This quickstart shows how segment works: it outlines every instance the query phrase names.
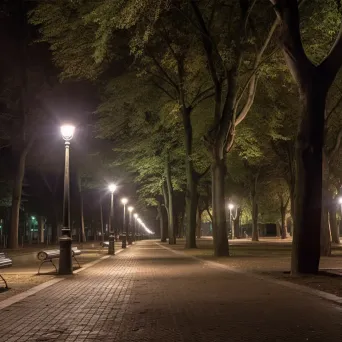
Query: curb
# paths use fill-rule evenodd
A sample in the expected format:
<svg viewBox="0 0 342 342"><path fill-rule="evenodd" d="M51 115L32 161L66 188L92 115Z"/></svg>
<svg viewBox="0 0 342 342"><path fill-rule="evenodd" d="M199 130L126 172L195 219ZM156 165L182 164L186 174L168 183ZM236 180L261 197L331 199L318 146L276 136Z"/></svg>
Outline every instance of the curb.
<svg viewBox="0 0 342 342"><path fill-rule="evenodd" d="M325 300L333 303L337 305L342 306L342 298L332 294L322 291L309 288L310 287L300 285L286 281L280 280L275 279L269 276L265 276L239 270L230 267L219 263L214 261L207 261L195 256L188 255L181 251L174 250L170 247L164 246L159 243L155 243L159 246L176 254L188 257L200 262L206 266L232 272L250 277L256 279L279 285L308 294L321 298Z"/></svg>

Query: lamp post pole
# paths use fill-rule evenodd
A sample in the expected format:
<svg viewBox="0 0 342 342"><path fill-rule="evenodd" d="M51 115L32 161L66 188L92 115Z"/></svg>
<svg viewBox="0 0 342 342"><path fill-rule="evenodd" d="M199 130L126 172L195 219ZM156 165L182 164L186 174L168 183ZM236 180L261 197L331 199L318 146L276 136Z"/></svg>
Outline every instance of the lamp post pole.
<svg viewBox="0 0 342 342"><path fill-rule="evenodd" d="M133 243L132 224L132 214L134 209L131 205L129 208L128 206L129 216L129 231L131 234L130 238L128 240L128 244L132 244Z"/></svg>
<svg viewBox="0 0 342 342"><path fill-rule="evenodd" d="M126 225L126 205L128 202L127 198L122 198L121 201L124 206L123 217L123 234L125 231L126 235L127 236L123 235L122 244L122 248L126 248L127 241L128 235L128 227Z"/></svg>
<svg viewBox="0 0 342 342"><path fill-rule="evenodd" d="M116 185L115 184L111 184L110 183L109 188L111 195L110 213L109 222L109 241L108 254L111 255L115 255L115 240L113 223L114 207L114 193L116 189Z"/></svg>
<svg viewBox="0 0 342 342"><path fill-rule="evenodd" d="M136 227L138 215L136 212L134 215L134 226L133 239L135 242L136 238Z"/></svg>
<svg viewBox="0 0 342 342"><path fill-rule="evenodd" d="M73 274L72 257L72 237L70 226L70 190L69 183L70 185L69 162L69 156L70 140L72 139L74 131L74 126L66 125L61 127L61 131L63 138L65 141L65 156L64 187L63 210L63 222L62 235L59 240L60 244L59 273L58 273L62 275Z"/></svg>
<svg viewBox="0 0 342 342"><path fill-rule="evenodd" d="M228 206L229 210L229 220L230 224L229 224L231 231L232 236L230 237L233 239L235 238L234 229L232 222L232 209L234 208L234 204L230 203Z"/></svg>

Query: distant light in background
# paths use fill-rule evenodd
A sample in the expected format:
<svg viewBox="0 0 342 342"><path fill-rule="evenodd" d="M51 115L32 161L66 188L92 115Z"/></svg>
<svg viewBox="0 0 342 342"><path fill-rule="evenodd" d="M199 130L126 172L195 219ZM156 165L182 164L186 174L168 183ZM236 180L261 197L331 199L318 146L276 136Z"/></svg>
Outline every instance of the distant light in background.
<svg viewBox="0 0 342 342"><path fill-rule="evenodd" d="M129 208L128 206L128 211L131 212L134 210L134 207L130 206Z"/></svg>
<svg viewBox="0 0 342 342"><path fill-rule="evenodd" d="M128 199L126 198L122 198L121 200L122 204L126 205L128 203Z"/></svg>
<svg viewBox="0 0 342 342"><path fill-rule="evenodd" d="M229 210L232 210L234 208L234 204L230 203L228 205Z"/></svg>

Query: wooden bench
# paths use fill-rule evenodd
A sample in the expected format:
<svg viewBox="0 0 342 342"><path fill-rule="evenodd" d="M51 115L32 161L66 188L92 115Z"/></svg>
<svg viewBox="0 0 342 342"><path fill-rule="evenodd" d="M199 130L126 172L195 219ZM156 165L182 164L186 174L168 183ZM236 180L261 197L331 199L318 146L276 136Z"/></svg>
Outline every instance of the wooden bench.
<svg viewBox="0 0 342 342"><path fill-rule="evenodd" d="M12 260L7 257L6 257L4 253L0 253L0 269L7 268L7 267L11 267L13 263ZM5 284L5 288L8 289L8 286L6 281L0 273L1 280L2 279Z"/></svg>
<svg viewBox="0 0 342 342"><path fill-rule="evenodd" d="M37 257L41 262L39 266L38 273L39 275L40 273L40 269L43 264L47 262L51 262L51 263L54 267L57 273L57 269L54 263L53 264L53 259L59 259L60 257L60 250L55 249L57 250L46 250L38 252ZM77 256L81 254L81 250L80 250L76 247L72 247L72 258L74 258L77 263L79 267L81 267L76 257Z"/></svg>
<svg viewBox="0 0 342 342"><path fill-rule="evenodd" d="M105 241L103 242L102 242L99 244L103 247L109 247L109 241Z"/></svg>

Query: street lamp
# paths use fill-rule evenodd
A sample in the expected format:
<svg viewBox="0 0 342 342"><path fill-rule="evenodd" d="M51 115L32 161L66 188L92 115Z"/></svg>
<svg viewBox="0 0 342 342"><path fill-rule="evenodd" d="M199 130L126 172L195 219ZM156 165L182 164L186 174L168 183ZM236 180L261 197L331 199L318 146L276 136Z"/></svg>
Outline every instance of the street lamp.
<svg viewBox="0 0 342 342"><path fill-rule="evenodd" d="M138 214L136 213L133 214L134 218L134 242L136 239L136 225L138 217Z"/></svg>
<svg viewBox="0 0 342 342"><path fill-rule="evenodd" d="M234 204L230 203L228 205L230 215L229 216L230 227L232 234L232 238L233 240L235 236L234 231L232 224L232 211L234 208Z"/></svg>
<svg viewBox="0 0 342 342"><path fill-rule="evenodd" d="M113 211L114 213L113 207L114 193L116 189L116 185L112 183L112 184L109 185L108 188L111 194L110 216L109 221L109 241L108 254L113 255L115 254L115 238L113 228Z"/></svg>
<svg viewBox="0 0 342 342"><path fill-rule="evenodd" d="M129 216L129 229L132 235L134 234L132 234L132 213L134 209L134 207L130 206L129 208L128 206ZM130 239L128 241L129 244L132 244L133 241ZM132 236L132 240L133 239L133 236Z"/></svg>
<svg viewBox="0 0 342 342"><path fill-rule="evenodd" d="M61 128L61 133L63 138L65 142L65 163L64 182L63 217L63 222L62 235L59 240L60 244L59 272L59 274L64 275L73 273L72 259L72 240L70 226L70 190L69 183L70 185L69 166L69 152L70 142L74 135L75 127L71 125L62 125Z"/></svg>
<svg viewBox="0 0 342 342"><path fill-rule="evenodd" d="M128 230L126 226L126 204L128 203L128 199L126 198L122 198L121 201L124 206L123 219L123 232L127 231L126 232L126 236L123 236L122 244L122 248L126 248L126 241L128 237Z"/></svg>

